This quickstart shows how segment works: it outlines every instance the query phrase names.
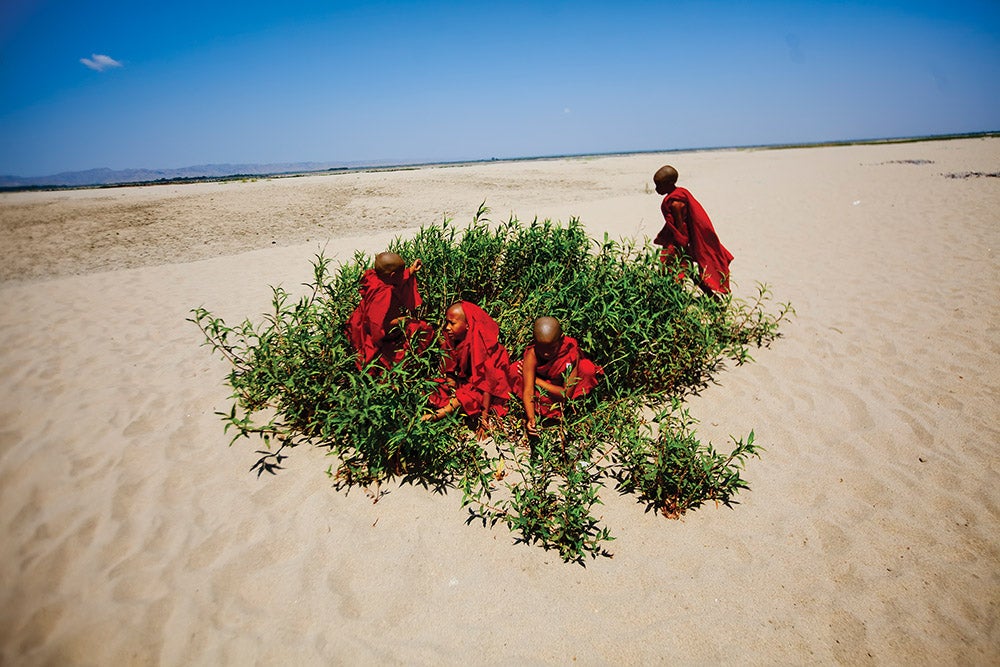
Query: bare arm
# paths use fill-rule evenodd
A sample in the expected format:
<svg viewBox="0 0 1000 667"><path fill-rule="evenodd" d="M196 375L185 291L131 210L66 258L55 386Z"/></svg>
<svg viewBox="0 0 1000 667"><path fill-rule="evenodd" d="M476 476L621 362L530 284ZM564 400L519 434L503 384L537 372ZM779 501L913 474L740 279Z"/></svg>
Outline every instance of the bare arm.
<svg viewBox="0 0 1000 667"><path fill-rule="evenodd" d="M396 318L392 319L389 323L391 327L403 326L408 320L415 319L415 313L411 311L407 308L403 314ZM419 271L422 267L422 260L416 259L412 265L408 269L409 273L411 277Z"/></svg>
<svg viewBox="0 0 1000 667"><path fill-rule="evenodd" d="M676 228L687 231L687 223L685 213L685 205L682 201L674 200L670 202L670 210L674 220Z"/></svg>
<svg viewBox="0 0 1000 667"><path fill-rule="evenodd" d="M559 399L565 397L566 390L565 387L560 386L540 378L536 377L534 383L538 387L545 391L554 398Z"/></svg>
<svg viewBox="0 0 1000 667"><path fill-rule="evenodd" d="M485 390L484 395L482 409L480 416L479 426L476 434L478 439L481 440L485 438L486 430L488 423L488 418L492 400L492 396L489 390Z"/></svg>
<svg viewBox="0 0 1000 667"><path fill-rule="evenodd" d="M459 408L460 402L455 397L451 398L446 406L437 410L433 413L421 415L421 421L437 421L452 413Z"/></svg>
<svg viewBox="0 0 1000 667"><path fill-rule="evenodd" d="M561 385L536 377L535 381L535 385L548 393L553 400L560 401L565 399L567 395L567 390L578 382L577 364L574 364L568 376L565 377L565 384Z"/></svg>
<svg viewBox="0 0 1000 667"><path fill-rule="evenodd" d="M537 435L536 423L536 419L534 407L534 396L536 377L537 358L533 348L528 348L524 355L522 363L522 370L523 386L522 399L526 415L526 429L529 435Z"/></svg>

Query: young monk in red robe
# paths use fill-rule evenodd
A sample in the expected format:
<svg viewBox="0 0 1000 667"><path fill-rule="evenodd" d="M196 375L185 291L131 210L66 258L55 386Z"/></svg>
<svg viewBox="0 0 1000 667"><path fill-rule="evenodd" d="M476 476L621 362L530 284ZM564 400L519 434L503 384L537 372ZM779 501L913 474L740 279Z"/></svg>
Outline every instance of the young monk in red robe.
<svg viewBox="0 0 1000 667"><path fill-rule="evenodd" d="M415 318L415 310L422 304L415 275L422 267L422 260L416 259L411 267L406 268L403 258L396 253L384 252L376 255L374 269L366 270L360 281L361 301L347 322L347 337L358 354L358 369L377 358L388 368L402 360L411 340L417 334L421 335L421 349L431 342L433 331L428 324Z"/></svg>
<svg viewBox="0 0 1000 667"><path fill-rule="evenodd" d="M526 348L522 360L517 365L519 376L516 381L515 392L521 396L526 414L526 429L529 435L537 435L536 415L545 418L560 418L562 414L562 403L569 399L575 399L587 394L597 385L599 378L604 372L602 368L582 356L578 343L574 338L563 335L559 321L552 317L541 317L535 320L533 328L533 344Z"/></svg>
<svg viewBox="0 0 1000 667"><path fill-rule="evenodd" d="M672 257L694 260L700 268L699 287L708 294L729 292L729 265L734 257L721 243L707 213L698 201L684 188L676 186L678 173L674 167L668 165L660 168L653 176L657 194L665 195L660 208L666 223L654 240L655 244L663 246L660 257L662 263Z"/></svg>
<svg viewBox="0 0 1000 667"><path fill-rule="evenodd" d="M478 436L484 437L490 413L501 417L507 413L507 402L511 389L511 371L508 351L499 341L499 325L478 306L463 300L448 307L443 344L448 353L444 359L444 378L440 379L438 390L428 399L435 412L423 415L422 420L436 421L460 409L469 417L479 417Z"/></svg>

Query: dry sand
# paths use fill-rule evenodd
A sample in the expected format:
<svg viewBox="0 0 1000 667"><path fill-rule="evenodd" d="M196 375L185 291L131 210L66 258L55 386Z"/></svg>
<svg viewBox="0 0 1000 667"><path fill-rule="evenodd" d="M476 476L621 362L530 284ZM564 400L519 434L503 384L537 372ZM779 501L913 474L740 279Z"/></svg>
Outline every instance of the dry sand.
<svg viewBox="0 0 1000 667"><path fill-rule="evenodd" d="M1000 464L1000 261L1000 179L945 177L949 173L999 170L1000 138L903 144L584 158L212 184L0 195L0 222L5 248L0 297L0 661L4 664L680 664L753 663L996 664L1000 659ZM393 236L448 215L465 222L484 198L497 218L580 218L595 236L653 236L662 223L648 177L668 161L710 212L723 241L733 252L738 294L764 280L799 313L778 341L747 366L725 368L691 405L702 435L720 445L753 429L767 451L745 472L751 486L735 510L704 508L674 522L645 512L632 498L603 494L614 556L566 566L551 551L515 544L507 530L465 525L459 497L394 486L380 502L331 489L322 451L297 448L279 475L259 479L247 471L257 457L245 441L230 448L215 411L228 409L225 364L205 349L187 311L201 305L232 321L267 309L270 283L294 287L310 277L310 258L322 245L337 258L378 250Z"/></svg>

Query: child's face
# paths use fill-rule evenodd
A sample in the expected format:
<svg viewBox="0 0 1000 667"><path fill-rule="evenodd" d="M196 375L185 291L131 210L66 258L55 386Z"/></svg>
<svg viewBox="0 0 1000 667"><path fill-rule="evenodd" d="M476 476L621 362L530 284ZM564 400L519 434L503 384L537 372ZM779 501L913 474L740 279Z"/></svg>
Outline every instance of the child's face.
<svg viewBox="0 0 1000 667"><path fill-rule="evenodd" d="M655 191L661 195L665 195L672 191L675 187L676 181L664 180L655 183Z"/></svg>
<svg viewBox="0 0 1000 667"><path fill-rule="evenodd" d="M536 357L546 362L554 358L558 352L562 342L562 335L555 340L548 342L541 342L535 341L534 345Z"/></svg>
<svg viewBox="0 0 1000 667"><path fill-rule="evenodd" d="M462 340L465 336L468 330L468 326L464 314L450 310L446 315L446 323L445 327L447 334L455 340Z"/></svg>

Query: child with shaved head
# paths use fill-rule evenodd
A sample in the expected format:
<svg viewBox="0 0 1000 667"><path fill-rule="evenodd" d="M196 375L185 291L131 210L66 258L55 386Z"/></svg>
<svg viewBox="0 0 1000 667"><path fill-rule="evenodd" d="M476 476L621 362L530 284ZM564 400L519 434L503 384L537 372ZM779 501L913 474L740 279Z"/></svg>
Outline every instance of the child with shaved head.
<svg viewBox="0 0 1000 667"><path fill-rule="evenodd" d="M576 399L590 392L597 384L603 369L582 356L578 343L574 338L563 335L561 325L555 317L538 317L533 324L533 344L527 347L521 360L516 366L520 374L514 390L522 399L526 414L526 429L529 435L537 435L537 417L558 418L562 416L562 403L569 399Z"/></svg>
<svg viewBox="0 0 1000 667"><path fill-rule="evenodd" d="M729 292L729 265L734 257L721 243L706 211L687 189L677 186L678 172L673 166L665 165L656 171L653 177L656 192L664 197L661 203L661 212L666 222L653 242L663 247L660 258L664 263L672 258L695 261L700 269L697 285L708 294Z"/></svg>
<svg viewBox="0 0 1000 667"><path fill-rule="evenodd" d="M433 332L428 324L416 318L416 310L422 303L415 275L423 265L419 258L408 269L401 255L391 252L382 252L375 257L374 269L369 269L362 275L360 289L361 301L349 319L347 325L347 337L358 354L358 369L377 359L387 368L402 360L414 336L420 336L420 350L431 342Z"/></svg>
<svg viewBox="0 0 1000 667"><path fill-rule="evenodd" d="M507 402L511 389L511 372L509 355L506 349L499 341L499 325L477 305L467 301L453 303L447 310L443 345L447 353L444 359L444 377L439 380L438 390L430 396L429 403L436 411L423 415L421 419L436 421L459 409L470 418L478 418L477 436L481 438L485 436L489 415L504 416L507 412Z"/></svg>

